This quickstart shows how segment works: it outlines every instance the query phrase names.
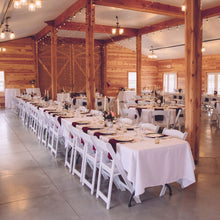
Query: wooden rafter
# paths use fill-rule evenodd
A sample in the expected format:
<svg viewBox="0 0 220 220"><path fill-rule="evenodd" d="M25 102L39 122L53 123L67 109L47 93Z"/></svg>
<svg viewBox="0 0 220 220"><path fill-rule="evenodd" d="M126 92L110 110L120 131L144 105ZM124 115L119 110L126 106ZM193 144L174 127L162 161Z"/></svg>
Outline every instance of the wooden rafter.
<svg viewBox="0 0 220 220"><path fill-rule="evenodd" d="M184 18L184 14L181 10L181 7L171 6L172 5L163 4L156 2L147 1L143 0L125 0L127 1L121 0L96 0L94 4L99 5L113 7L119 8L132 10L144 12L153 13L163 15L176 17L180 18Z"/></svg>
<svg viewBox="0 0 220 220"><path fill-rule="evenodd" d="M71 17L80 10L80 9L85 8L86 4L86 0L78 0L78 1L74 3L60 15L55 19L54 25L57 27L70 17Z"/></svg>
<svg viewBox="0 0 220 220"><path fill-rule="evenodd" d="M116 36L111 38L104 41L105 44L112 43L123 40L133 37L137 36L136 35L130 36L129 37L120 35L121 36Z"/></svg>
<svg viewBox="0 0 220 220"><path fill-rule="evenodd" d="M184 24L184 19L174 18L176 19L172 19L165 21L149 26L147 26L143 28L139 29L139 34L141 34L141 35L157 31L168 28L168 27L172 27Z"/></svg>
<svg viewBox="0 0 220 220"><path fill-rule="evenodd" d="M39 32L35 35L35 40L38 40L49 33L50 31L51 33L51 26L48 25L46 26Z"/></svg>
<svg viewBox="0 0 220 220"><path fill-rule="evenodd" d="M220 5L212 8L210 8L206 9L202 11L202 18L207 18L212 17L218 15L220 15Z"/></svg>
<svg viewBox="0 0 220 220"><path fill-rule="evenodd" d="M86 25L85 23L71 22L66 22L58 29L66 30L79 31L83 31L83 33L86 29ZM112 28L114 28L113 26L101 25L95 24L94 27L94 32L97 33L105 33L112 34ZM137 34L138 33L138 29L130 28L124 28L122 27L124 30L123 36L133 36Z"/></svg>

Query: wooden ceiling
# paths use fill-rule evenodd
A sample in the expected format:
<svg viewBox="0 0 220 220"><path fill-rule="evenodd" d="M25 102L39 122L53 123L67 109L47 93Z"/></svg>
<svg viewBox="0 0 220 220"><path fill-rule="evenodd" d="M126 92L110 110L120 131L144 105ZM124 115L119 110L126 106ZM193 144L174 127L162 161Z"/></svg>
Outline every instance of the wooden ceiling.
<svg viewBox="0 0 220 220"><path fill-rule="evenodd" d="M94 4L96 5L95 26L95 38L104 40L105 43L124 40L120 43L125 46L131 48L135 46L131 44L132 40L125 40L136 36L139 34L143 35L143 41L152 33L174 27L178 27L184 24L184 12L181 11L182 0L173 1L169 0L152 1L140 0L94 0ZM85 9L86 0L63 0L61 4L54 0L48 0L43 2L43 8L34 13L35 14L23 10L19 12L11 7L8 13L8 15L12 17L9 23L16 34L17 38L31 35L35 35L36 39L40 39L49 33L51 29L49 24L43 23L48 20L53 21L53 25L57 27L59 37L85 38L85 31L86 27L85 22ZM220 9L219 0L204 0L202 3L202 15L204 19L215 16L219 21ZM159 42L143 42L143 53L148 53L152 45L154 47L169 46L164 43L164 39L170 38L169 34L164 31ZM115 15L119 16L119 24L125 29L123 36L116 36L112 35L111 30L116 24ZM39 24L35 21L34 25L27 22L33 20L37 14L41 14L38 18ZM179 40L179 42L184 42L184 30L183 32ZM2 6L2 12L0 18L3 16L4 8L0 3L0 10ZM22 20L17 19L17 24L16 21L16 17L22 17ZM173 36L178 36L178 34L172 33ZM5 0L5 6L8 1L10 0ZM175 38L174 43L178 42ZM52 8L49 11L48 7ZM21 29L22 34L19 34ZM163 60L166 57L162 57Z"/></svg>

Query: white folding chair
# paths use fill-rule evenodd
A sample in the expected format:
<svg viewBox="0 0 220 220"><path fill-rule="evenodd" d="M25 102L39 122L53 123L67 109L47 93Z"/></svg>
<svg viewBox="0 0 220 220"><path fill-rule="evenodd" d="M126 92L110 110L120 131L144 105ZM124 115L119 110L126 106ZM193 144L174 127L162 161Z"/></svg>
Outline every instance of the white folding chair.
<svg viewBox="0 0 220 220"><path fill-rule="evenodd" d="M159 129L159 126L153 125L155 124L147 123L143 123L139 125L141 126L139 127L141 127L154 132L157 133Z"/></svg>
<svg viewBox="0 0 220 220"><path fill-rule="evenodd" d="M152 113L152 123L161 127L167 127L168 129L169 125L169 120L170 122L169 117L170 119L169 115L170 113L169 111L159 110L154 110Z"/></svg>
<svg viewBox="0 0 220 220"><path fill-rule="evenodd" d="M91 136L83 132L81 134L81 138L83 139L85 151L84 152L84 161L83 168L82 181L82 185L86 184L85 185L90 188L91 192L91 196L94 192L95 184L96 172L98 164L98 151L95 150L93 146L93 143L91 139ZM92 171L92 179L90 182L89 177L87 179L87 170L88 164Z"/></svg>
<svg viewBox="0 0 220 220"><path fill-rule="evenodd" d="M80 182L82 182L83 172L84 167L85 151L84 142L81 136L82 131L81 131L74 127L72 127L71 130L75 139L75 144L73 160L72 173L74 176L75 174L80 178ZM78 166L76 165L80 165L80 164L76 162L79 162L79 161L80 156L81 157L81 166L77 170Z"/></svg>
<svg viewBox="0 0 220 220"><path fill-rule="evenodd" d="M76 138L71 130L72 126L73 125L64 124L63 127L64 127L63 131L65 140L65 159L64 166L66 166L69 170L70 174L72 172L73 160L74 150L75 146Z"/></svg>
<svg viewBox="0 0 220 220"><path fill-rule="evenodd" d="M61 135L61 128L60 124L57 119L56 117L52 117L51 116L53 125L52 136L52 144L50 148L51 148L51 153L54 154L55 158L57 157L58 150L59 138L63 137Z"/></svg>
<svg viewBox="0 0 220 220"><path fill-rule="evenodd" d="M134 194L134 190L132 185L128 180L124 170L112 147L110 144L100 140L96 137L95 136L91 136L91 138L96 149L100 155L99 166L99 170L97 188L96 195L97 199L99 196L106 204L106 209L109 209L111 200L112 188L113 182L116 183L112 180L117 179L117 184L120 184L120 189L123 190L127 189L130 193ZM102 190L101 192L101 186L100 188L102 173L104 172L109 176L109 180L108 189L107 195L106 196ZM137 199L139 198L134 197L134 198L136 202L140 202L141 201ZM108 158L108 155L110 155L111 159ZM121 176L121 177L123 181L118 177Z"/></svg>
<svg viewBox="0 0 220 220"><path fill-rule="evenodd" d="M187 135L189 133L185 132L184 133L178 130L172 129L170 129L164 128L162 134L171 136L182 139L183 140L185 140L187 136Z"/></svg>

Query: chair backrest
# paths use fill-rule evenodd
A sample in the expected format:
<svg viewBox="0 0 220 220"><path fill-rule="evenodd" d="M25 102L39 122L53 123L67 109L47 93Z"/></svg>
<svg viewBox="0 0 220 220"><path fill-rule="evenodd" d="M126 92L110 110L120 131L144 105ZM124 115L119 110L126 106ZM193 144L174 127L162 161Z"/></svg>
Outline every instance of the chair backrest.
<svg viewBox="0 0 220 220"><path fill-rule="evenodd" d="M138 120L139 119L139 115L137 110L133 108L129 108L131 109L128 109L128 116L126 116L132 120Z"/></svg>
<svg viewBox="0 0 220 220"><path fill-rule="evenodd" d="M86 147L88 153L92 153L93 151L93 142L90 135L87 134L82 131L79 132L80 137L83 141L84 142L84 146Z"/></svg>
<svg viewBox="0 0 220 220"><path fill-rule="evenodd" d="M162 134L171 136L182 139L183 140L185 140L187 136L187 135L189 133L185 132L184 133L178 130L172 129L170 129L164 128Z"/></svg>
<svg viewBox="0 0 220 220"><path fill-rule="evenodd" d="M160 127L153 124L149 123L143 123L139 126L148 130L150 130L156 133L158 132L159 128Z"/></svg>
<svg viewBox="0 0 220 220"><path fill-rule="evenodd" d="M110 154L112 163L116 166L125 183L125 186L132 194L134 190L132 185L128 180L124 169L118 157L116 157L116 155L111 145L111 144L105 142L99 139L95 136L91 136L91 138L93 142L95 148L103 155L102 158L108 161L111 161L108 158L108 154Z"/></svg>

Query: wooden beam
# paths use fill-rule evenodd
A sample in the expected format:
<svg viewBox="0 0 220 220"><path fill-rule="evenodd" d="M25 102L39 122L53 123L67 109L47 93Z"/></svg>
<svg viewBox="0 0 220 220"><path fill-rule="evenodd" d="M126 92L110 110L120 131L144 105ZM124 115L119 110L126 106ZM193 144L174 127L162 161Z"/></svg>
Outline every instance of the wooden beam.
<svg viewBox="0 0 220 220"><path fill-rule="evenodd" d="M66 30L78 31L82 31L82 32L86 31L86 24L82 23L74 22L65 22L64 24L59 27L59 29ZM94 32L97 33L103 33L112 34L112 28L116 28L112 26L102 25L95 24L94 27ZM133 36L137 34L138 33L138 29L128 28L124 28L122 27L124 30L123 36Z"/></svg>
<svg viewBox="0 0 220 220"><path fill-rule="evenodd" d="M38 67L39 53L38 43L36 40L34 45L35 51L35 65L36 79L35 85L39 88L39 65Z"/></svg>
<svg viewBox="0 0 220 220"><path fill-rule="evenodd" d="M164 29L173 27L184 24L185 22L185 20L184 19L176 18L174 19L172 19L165 21L149 26L144 27L140 29L139 30L139 34L146 34L157 31Z"/></svg>
<svg viewBox="0 0 220 220"><path fill-rule="evenodd" d="M104 40L104 44L114 43L115 42L123 40L128 39L132 37L135 37L137 35L126 37L128 36L117 35L119 36L116 36L106 40Z"/></svg>
<svg viewBox="0 0 220 220"><path fill-rule="evenodd" d="M71 17L80 10L80 9L85 8L86 2L86 0L78 0L78 1L74 3L60 15L56 18L54 23L55 27L57 27L70 17Z"/></svg>
<svg viewBox="0 0 220 220"><path fill-rule="evenodd" d="M103 45L102 47L101 45L101 66L102 64L101 69L101 90L102 94L106 96L107 86L107 77L106 79L107 73L106 74L107 68L107 45Z"/></svg>
<svg viewBox="0 0 220 220"><path fill-rule="evenodd" d="M137 90L137 95L141 95L141 75L142 61L141 63L142 59L142 35L137 35L136 40L136 71L137 83L137 87L136 92Z"/></svg>
<svg viewBox="0 0 220 220"><path fill-rule="evenodd" d="M91 110L91 109L95 109L95 69L94 50L94 33L95 13L95 7L93 4L93 0L87 0L86 11L86 23L87 27L86 32L86 84L87 104L87 108Z"/></svg>
<svg viewBox="0 0 220 220"><path fill-rule="evenodd" d="M181 7L171 6L172 5L162 4L157 2L153 2L144 0L125 0L127 1L121 0L96 0L95 3L96 5L100 5L105 6L119 8L131 10L139 11L143 12L152 13L163 15L176 17L180 18L184 18L184 12L181 11Z"/></svg>
<svg viewBox="0 0 220 220"><path fill-rule="evenodd" d="M52 26L51 31L51 75L52 91L52 99L55 100L56 100L57 96L57 34L56 27Z"/></svg>
<svg viewBox="0 0 220 220"><path fill-rule="evenodd" d="M51 33L51 26L48 25L46 26L39 32L35 35L35 40L38 40L49 33L50 31Z"/></svg>
<svg viewBox="0 0 220 220"><path fill-rule="evenodd" d="M199 150L200 128L201 101L202 70L202 51L201 53L202 45L202 21L200 7L200 0L186 0L185 31L185 49L186 67L185 90L185 111L186 115L185 122L186 131L189 133L187 139L191 147L195 162L198 162L199 158Z"/></svg>
<svg viewBox="0 0 220 220"><path fill-rule="evenodd" d="M202 11L202 18L204 18L202 19L211 17L215 16L220 15L220 5L212 8L210 8L206 9Z"/></svg>

